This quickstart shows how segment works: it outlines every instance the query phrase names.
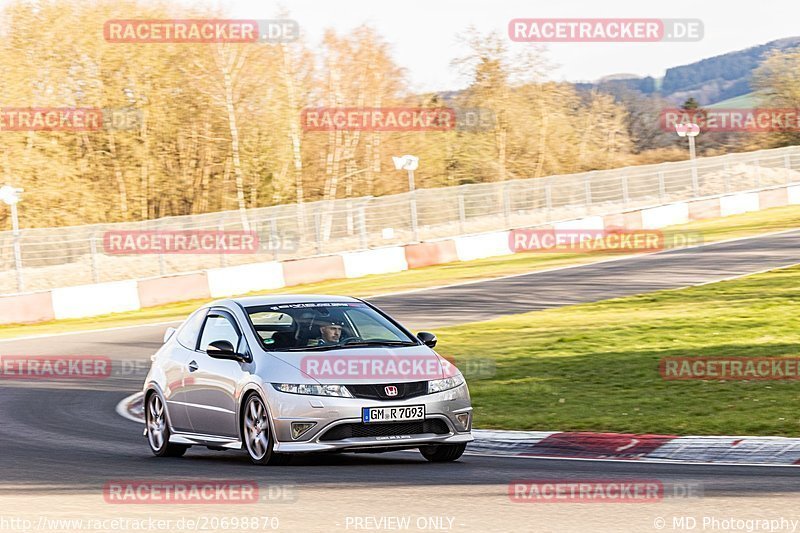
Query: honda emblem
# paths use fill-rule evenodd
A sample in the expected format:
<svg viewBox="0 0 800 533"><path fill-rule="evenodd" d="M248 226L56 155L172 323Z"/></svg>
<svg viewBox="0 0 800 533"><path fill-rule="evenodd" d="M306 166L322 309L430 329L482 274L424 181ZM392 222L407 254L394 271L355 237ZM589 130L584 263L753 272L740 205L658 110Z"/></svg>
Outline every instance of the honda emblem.
<svg viewBox="0 0 800 533"><path fill-rule="evenodd" d="M385 388L385 392L387 396L397 396L398 392L398 390L396 386L386 386Z"/></svg>

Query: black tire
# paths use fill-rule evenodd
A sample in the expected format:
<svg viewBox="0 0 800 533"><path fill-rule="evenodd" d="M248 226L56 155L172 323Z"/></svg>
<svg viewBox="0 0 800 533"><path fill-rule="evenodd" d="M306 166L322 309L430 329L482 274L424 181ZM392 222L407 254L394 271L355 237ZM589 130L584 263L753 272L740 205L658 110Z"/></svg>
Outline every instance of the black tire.
<svg viewBox="0 0 800 533"><path fill-rule="evenodd" d="M244 401L241 419L241 432L244 448L248 452L251 462L258 465L270 465L274 466L287 464L292 456L274 452L274 439L269 422L269 413L259 395L254 393L248 396Z"/></svg>
<svg viewBox="0 0 800 533"><path fill-rule="evenodd" d="M419 448L420 453L430 462L451 462L460 458L466 449L466 443L461 444L445 445L434 445L422 447Z"/></svg>
<svg viewBox="0 0 800 533"><path fill-rule="evenodd" d="M184 455L189 446L172 444L168 442L171 434L167 420L166 408L160 396L156 393L151 393L147 398L144 406L145 416L145 421L147 429L147 438L149 446L153 454L158 457L180 457Z"/></svg>

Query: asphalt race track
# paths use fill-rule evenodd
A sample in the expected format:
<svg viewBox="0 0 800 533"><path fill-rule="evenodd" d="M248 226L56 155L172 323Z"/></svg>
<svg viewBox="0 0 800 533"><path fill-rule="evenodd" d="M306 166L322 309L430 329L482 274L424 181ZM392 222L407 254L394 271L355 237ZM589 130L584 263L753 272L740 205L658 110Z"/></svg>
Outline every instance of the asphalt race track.
<svg viewBox="0 0 800 533"><path fill-rule="evenodd" d="M40 520L89 517L171 519L170 531L179 531L174 521L197 516L278 517L280 531L397 531L397 519L411 517L409 531L680 531L673 519L693 517L700 531L704 520L717 520L721 532L727 519L799 519L796 509L800 496L800 471L796 468L489 457L466 455L455 464L427 464L416 451L378 455L343 455L300 458L287 467L251 467L244 453L192 449L181 459L153 458L142 435L142 426L115 414L115 405L124 397L140 389L150 355L158 348L165 326L156 325L1 342L3 355L103 355L115 361L111 378L76 382L3 382L0 392L0 531L73 531L76 526L58 528ZM566 269L371 299L378 305L416 328L442 325L705 282L800 262L800 230L774 235ZM102 487L111 480L177 480L181 479L256 480L262 488L279 487L285 496L245 505L128 505L105 502ZM507 492L510 481L533 480L658 480L667 486L694 486L692 497L672 497L646 504L581 503L555 504L511 502ZM8 520L13 518L33 520L30 530ZM232 530L219 524L205 531ZM131 530L109 527L103 531Z"/></svg>
<svg viewBox="0 0 800 533"><path fill-rule="evenodd" d="M378 297L369 299L391 314L420 327L431 327L486 320L505 314L515 314L562 306L718 281L727 278L800 263L800 229L762 237L728 241L699 247L674 250L544 272L535 272L476 283Z"/></svg>

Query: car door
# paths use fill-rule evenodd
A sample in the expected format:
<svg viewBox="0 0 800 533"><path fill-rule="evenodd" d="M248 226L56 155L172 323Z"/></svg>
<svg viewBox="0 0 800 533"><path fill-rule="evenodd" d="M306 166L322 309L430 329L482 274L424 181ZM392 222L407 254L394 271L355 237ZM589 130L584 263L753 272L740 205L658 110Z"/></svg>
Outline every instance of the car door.
<svg viewBox="0 0 800 533"><path fill-rule="evenodd" d="M197 348L188 364L190 375L186 387L186 405L188 414L194 433L203 435L238 438L238 425L236 417L236 395L237 385L245 373L242 361L221 359L210 357L206 351L210 343L222 340L228 341L241 353L248 351L240 326L230 311L218 308L212 308L206 317Z"/></svg>
<svg viewBox="0 0 800 533"><path fill-rule="evenodd" d="M188 368L189 361L193 359L199 340L199 335L209 309L200 309L191 315L178 330L175 334L175 342L171 342L169 355L163 367L166 379L166 386L164 391L170 422L173 430L181 432L192 432L192 427L188 417L186 393L187 379L190 384L192 378Z"/></svg>

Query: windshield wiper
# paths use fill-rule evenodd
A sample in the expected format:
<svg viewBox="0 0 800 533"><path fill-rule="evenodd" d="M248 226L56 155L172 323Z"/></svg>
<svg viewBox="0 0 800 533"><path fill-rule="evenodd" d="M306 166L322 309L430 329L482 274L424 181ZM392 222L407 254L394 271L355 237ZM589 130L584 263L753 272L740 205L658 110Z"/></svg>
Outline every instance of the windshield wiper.
<svg viewBox="0 0 800 533"><path fill-rule="evenodd" d="M315 346L303 346L299 347L287 348L280 351L324 351L339 348L341 348L341 345L321 345Z"/></svg>
<svg viewBox="0 0 800 533"><path fill-rule="evenodd" d="M416 346L417 343L406 341L378 340L350 340L352 341L347 341L341 346Z"/></svg>
<svg viewBox="0 0 800 533"><path fill-rule="evenodd" d="M340 344L294 347L276 351L326 351L345 348L346 347L373 346L417 346L418 344L410 341L374 340L369 341L361 340L353 340Z"/></svg>

